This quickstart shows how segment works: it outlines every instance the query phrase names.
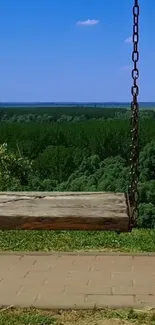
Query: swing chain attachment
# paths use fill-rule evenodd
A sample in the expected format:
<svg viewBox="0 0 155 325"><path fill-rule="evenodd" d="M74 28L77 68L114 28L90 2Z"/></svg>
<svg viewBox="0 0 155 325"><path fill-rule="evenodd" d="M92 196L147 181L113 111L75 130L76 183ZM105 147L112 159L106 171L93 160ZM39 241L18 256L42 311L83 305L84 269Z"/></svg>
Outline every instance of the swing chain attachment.
<svg viewBox="0 0 155 325"><path fill-rule="evenodd" d="M130 231L137 224L138 212L138 192L139 170L139 106L138 102L139 88L137 84L137 80L139 77L139 71L137 65L139 58L138 44L139 40L139 0L134 0L133 13L133 48L132 57L133 65L132 74L133 84L131 90L132 97L131 108L131 148L130 167L130 171L131 183L129 187L129 196L130 202L131 210Z"/></svg>

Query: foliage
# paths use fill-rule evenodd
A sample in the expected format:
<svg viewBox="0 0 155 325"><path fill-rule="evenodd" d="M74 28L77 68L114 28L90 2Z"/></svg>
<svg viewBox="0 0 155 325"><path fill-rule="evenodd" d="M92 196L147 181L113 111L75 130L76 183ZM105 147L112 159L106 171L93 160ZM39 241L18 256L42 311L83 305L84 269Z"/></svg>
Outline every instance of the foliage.
<svg viewBox="0 0 155 325"><path fill-rule="evenodd" d="M32 170L32 163L30 163L28 159L21 157L16 153L9 151L6 143L5 143L0 146L0 190L3 191L20 190L25 186L28 184L28 179Z"/></svg>
<svg viewBox="0 0 155 325"><path fill-rule="evenodd" d="M131 114L130 110L126 108L113 107L95 107L95 105L90 107L83 107L82 104L80 108L80 106L57 107L59 106L53 107L30 107L32 108L23 107L13 108L9 107L1 108L0 113L0 121L7 123L30 123L28 122L35 123L49 123L54 121L59 123L63 122L68 123L73 122L78 122L86 120L93 120L100 119L102 120L121 119L125 120L130 119ZM155 119L155 111L152 109L140 110L140 118L143 119L151 119L149 118Z"/></svg>
<svg viewBox="0 0 155 325"><path fill-rule="evenodd" d="M155 141L152 140L152 141L147 144L141 152L140 155L140 163L141 179L143 182L155 179Z"/></svg>
<svg viewBox="0 0 155 325"><path fill-rule="evenodd" d="M149 228L155 229L155 205L151 203L142 203L144 204L140 204L139 209L139 219L138 221L139 227L146 228L146 229Z"/></svg>
<svg viewBox="0 0 155 325"><path fill-rule="evenodd" d="M45 150L41 153L40 153L35 161L34 165L34 169L38 171L37 172L41 179L45 179L50 178L51 180L58 181L60 184L63 180L65 181L69 176L74 169L74 160L72 154L71 156L70 148L65 148L65 146L47 146Z"/></svg>
<svg viewBox="0 0 155 325"><path fill-rule="evenodd" d="M13 109L0 111L0 143L0 190L5 191L16 190L20 191L24 190L53 191L105 191L124 192L128 190L129 182L130 178L129 173L130 141L130 123L124 116L129 117L130 113L127 109L110 109L106 110L99 108L64 108L48 110L28 111L20 109L14 112ZM140 181L139 185L140 203L140 210L139 227L150 228L155 228L155 130L154 111L141 111L142 117L140 125ZM9 116L9 123L6 124L6 120ZM49 123L41 123L47 119ZM15 114L18 118L18 122L15 118Z"/></svg>

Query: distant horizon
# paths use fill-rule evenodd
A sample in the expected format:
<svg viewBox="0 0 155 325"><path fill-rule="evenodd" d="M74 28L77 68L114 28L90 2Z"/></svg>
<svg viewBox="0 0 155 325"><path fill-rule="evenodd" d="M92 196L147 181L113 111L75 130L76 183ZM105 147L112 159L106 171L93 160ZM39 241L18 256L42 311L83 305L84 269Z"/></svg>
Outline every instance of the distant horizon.
<svg viewBox="0 0 155 325"><path fill-rule="evenodd" d="M9 101L11 102L0 102L0 108L3 109L8 108L12 109L17 108L33 108L49 108L58 107L56 108L62 107L66 108L68 107L79 108L77 107L90 108L104 108L115 108L130 109L131 105L131 102L85 102L38 102L13 102ZM155 109L155 102L139 102L139 105L140 109Z"/></svg>
<svg viewBox="0 0 155 325"><path fill-rule="evenodd" d="M132 102L130 101L0 101L0 105L5 104L110 104L108 103L113 104L129 104ZM155 101L139 101L139 104L145 104L149 103L149 104L153 103L154 105Z"/></svg>

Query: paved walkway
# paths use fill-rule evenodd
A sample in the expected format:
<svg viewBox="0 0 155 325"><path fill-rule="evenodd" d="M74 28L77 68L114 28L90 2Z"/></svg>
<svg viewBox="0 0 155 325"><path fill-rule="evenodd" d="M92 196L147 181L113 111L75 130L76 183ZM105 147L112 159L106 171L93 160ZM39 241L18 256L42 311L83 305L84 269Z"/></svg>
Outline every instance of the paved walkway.
<svg viewBox="0 0 155 325"><path fill-rule="evenodd" d="M36 254L24 255L2 253L0 256L0 306L30 307L60 309L75 308L90 309L95 307L110 308L135 307L133 308L155 307L155 256L139 255L135 256L111 254L112 255L100 254L83 254L79 255L73 254Z"/></svg>

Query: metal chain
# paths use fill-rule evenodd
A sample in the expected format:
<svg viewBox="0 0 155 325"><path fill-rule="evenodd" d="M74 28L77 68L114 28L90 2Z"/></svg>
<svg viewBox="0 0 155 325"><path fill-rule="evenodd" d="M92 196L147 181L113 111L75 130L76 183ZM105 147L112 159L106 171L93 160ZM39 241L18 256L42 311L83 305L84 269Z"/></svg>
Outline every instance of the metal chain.
<svg viewBox="0 0 155 325"><path fill-rule="evenodd" d="M134 0L133 13L133 45L132 60L134 65L133 66L132 74L133 84L131 90L132 95L133 99L131 105L132 116L131 117L131 133L132 137L131 142L131 155L130 160L131 168L130 172L131 178L131 184L129 188L129 195L131 207L131 221L130 226L131 228L137 224L138 212L138 192L139 170L139 107L138 100L139 88L137 84L137 80L139 77L139 71L137 65L139 58L138 46L139 38L139 2L138 0Z"/></svg>

